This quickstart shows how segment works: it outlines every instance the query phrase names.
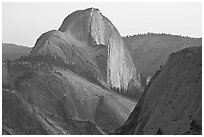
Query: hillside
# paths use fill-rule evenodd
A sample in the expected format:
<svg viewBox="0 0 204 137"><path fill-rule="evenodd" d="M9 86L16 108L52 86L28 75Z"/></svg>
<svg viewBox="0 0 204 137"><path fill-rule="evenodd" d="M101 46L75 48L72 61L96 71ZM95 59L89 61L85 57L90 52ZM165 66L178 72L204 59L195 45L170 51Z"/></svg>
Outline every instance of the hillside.
<svg viewBox="0 0 204 137"><path fill-rule="evenodd" d="M163 67L163 68L156 73L145 90L137 105L125 123L121 128L117 130L117 134L176 134L202 134L202 46L196 47L186 48L182 50L175 53L171 54L167 62Z"/></svg>
<svg viewBox="0 0 204 137"><path fill-rule="evenodd" d="M37 63L24 61L19 61L17 62L13 62L9 64L3 63L3 74L2 83L3 87L2 91L3 99L2 103L3 133L6 134L106 134L115 130L123 124L133 109L136 103L111 91L108 91L80 77L69 70L60 68L52 64L49 64L38 61Z"/></svg>
<svg viewBox="0 0 204 137"><path fill-rule="evenodd" d="M160 66L163 66L166 62L170 54L174 52L178 51L187 47L191 47L200 46L202 45L202 39L200 38L194 38L178 36L179 35L161 34L150 33L146 34L136 35L131 36L123 37L123 39L130 53L134 63L138 71L144 78L151 77L156 73L156 71L160 69Z"/></svg>
<svg viewBox="0 0 204 137"><path fill-rule="evenodd" d="M30 52L32 48L27 47L14 44L8 43L2 43L2 60L7 60L5 59L13 60L17 59L24 55L28 55Z"/></svg>

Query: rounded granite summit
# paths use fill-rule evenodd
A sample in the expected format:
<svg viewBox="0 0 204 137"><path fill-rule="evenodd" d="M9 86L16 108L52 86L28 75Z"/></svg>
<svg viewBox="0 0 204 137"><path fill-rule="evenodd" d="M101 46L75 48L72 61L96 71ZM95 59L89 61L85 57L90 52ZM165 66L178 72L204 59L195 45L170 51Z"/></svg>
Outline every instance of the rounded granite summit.
<svg viewBox="0 0 204 137"><path fill-rule="evenodd" d="M131 57L127 48L117 29L115 27L105 16L103 16L99 9L95 8L88 8L88 9L76 11L66 17L63 22L59 29L54 31L48 32L42 35L37 41L31 53L33 56L33 51L36 55L41 53L43 53L39 51L47 51L64 59L67 63L74 60L77 68L85 68L83 73L87 73L86 70L90 70L90 72L93 72L93 77L98 81L104 85L104 83L110 87L118 89L123 92L131 92L131 94L137 95L141 94L142 89L141 84L140 76L137 72ZM129 87L137 90L128 90L128 86ZM134 86L135 88L131 87Z"/></svg>

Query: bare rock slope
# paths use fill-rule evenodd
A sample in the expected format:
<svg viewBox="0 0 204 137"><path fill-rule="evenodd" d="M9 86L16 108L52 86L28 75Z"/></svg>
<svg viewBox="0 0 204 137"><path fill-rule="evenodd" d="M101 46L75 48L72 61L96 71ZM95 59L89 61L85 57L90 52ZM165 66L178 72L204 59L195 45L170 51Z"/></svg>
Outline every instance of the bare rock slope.
<svg viewBox="0 0 204 137"><path fill-rule="evenodd" d="M190 47L192 48L187 48L178 52L171 54L167 62L162 69L155 74L150 83L144 92L137 105L126 122L121 128L117 130L117 134L201 134L202 126L202 47Z"/></svg>
<svg viewBox="0 0 204 137"><path fill-rule="evenodd" d="M119 89L119 91L128 92L127 94L141 94L142 89L141 85L140 76L137 72L131 57L127 48L124 42L119 33L112 23L105 17L101 14L99 10L94 8L89 9L76 11L71 14L65 18L62 24L58 30L53 30L45 33L39 37L35 45L35 46L31 52L31 56L36 56L40 54L50 54L53 56L57 56L63 59L67 63L75 67L76 70L81 69L74 73L76 73L84 77L86 77L81 73L91 73L92 77L98 81L102 84L106 86ZM137 93L132 93L133 90L128 90L129 89L138 89L133 91Z"/></svg>
<svg viewBox="0 0 204 137"><path fill-rule="evenodd" d="M111 91L108 91L96 85L77 75L69 70L60 68L53 65L47 65L47 63L39 62L36 63L23 61L16 61L9 64L3 63L3 71L5 72L2 79L3 88L2 93L2 116L3 120L2 122L3 134L104 134L112 132L121 126L127 119L134 107L136 103Z"/></svg>

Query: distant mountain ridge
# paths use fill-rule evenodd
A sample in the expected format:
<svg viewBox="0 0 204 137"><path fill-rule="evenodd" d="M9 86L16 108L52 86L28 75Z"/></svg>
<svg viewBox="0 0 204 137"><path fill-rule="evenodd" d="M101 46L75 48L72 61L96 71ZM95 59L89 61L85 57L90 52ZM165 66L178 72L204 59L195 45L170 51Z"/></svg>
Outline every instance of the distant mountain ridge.
<svg viewBox="0 0 204 137"><path fill-rule="evenodd" d="M123 38L126 37L134 37L141 36L154 35L167 36L179 37L184 38L197 39L203 38L201 37L194 37L182 35L177 34L165 33L160 33L152 32L148 32L146 33L136 34L130 35L122 36Z"/></svg>
<svg viewBox="0 0 204 137"><path fill-rule="evenodd" d="M139 73L143 76L147 78L148 76L152 77L155 73L156 71L160 69L160 66L164 65L164 64L167 60L169 55L174 52L178 51L187 47L191 47L200 46L202 45L202 38L192 38L183 36L167 34L161 33L162 34L152 33L148 33L146 34L142 34L130 36L123 37L123 39L133 59L133 61Z"/></svg>
<svg viewBox="0 0 204 137"><path fill-rule="evenodd" d="M11 59L9 60L14 60L19 58L24 55L28 55L32 49L32 48L24 46L14 44L10 43L2 43L2 60Z"/></svg>

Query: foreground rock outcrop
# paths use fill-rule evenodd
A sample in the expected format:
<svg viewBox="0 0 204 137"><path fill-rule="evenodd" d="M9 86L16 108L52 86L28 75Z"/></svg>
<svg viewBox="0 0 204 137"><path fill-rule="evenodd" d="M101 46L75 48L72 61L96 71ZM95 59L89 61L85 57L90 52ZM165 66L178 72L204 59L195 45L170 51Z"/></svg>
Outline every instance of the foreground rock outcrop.
<svg viewBox="0 0 204 137"><path fill-rule="evenodd" d="M202 134L202 47L190 47L192 48L187 48L178 52L171 54L167 62L161 70L156 73L145 90L137 105L126 122L122 127L117 130L116 134Z"/></svg>
<svg viewBox="0 0 204 137"><path fill-rule="evenodd" d="M62 24L58 30L53 30L45 33L39 37L30 55L33 56L49 54L59 57L69 64L74 68L74 72L86 78L85 73L89 73L93 79L95 79L105 86L107 87L114 88L123 93L132 95L136 95L140 96L143 90L141 84L140 76L137 72L131 57L127 48L117 29L114 26L108 19L101 14L99 10L94 8L89 9L76 11L71 14L65 18Z"/></svg>
<svg viewBox="0 0 204 137"><path fill-rule="evenodd" d="M121 126L127 119L136 104L136 103L112 91L109 91L98 86L77 75L69 70L52 64L55 60L51 59L51 63L38 61L35 62L31 61L18 61L7 63L3 63L2 90L2 122L3 134L106 134L115 130Z"/></svg>

